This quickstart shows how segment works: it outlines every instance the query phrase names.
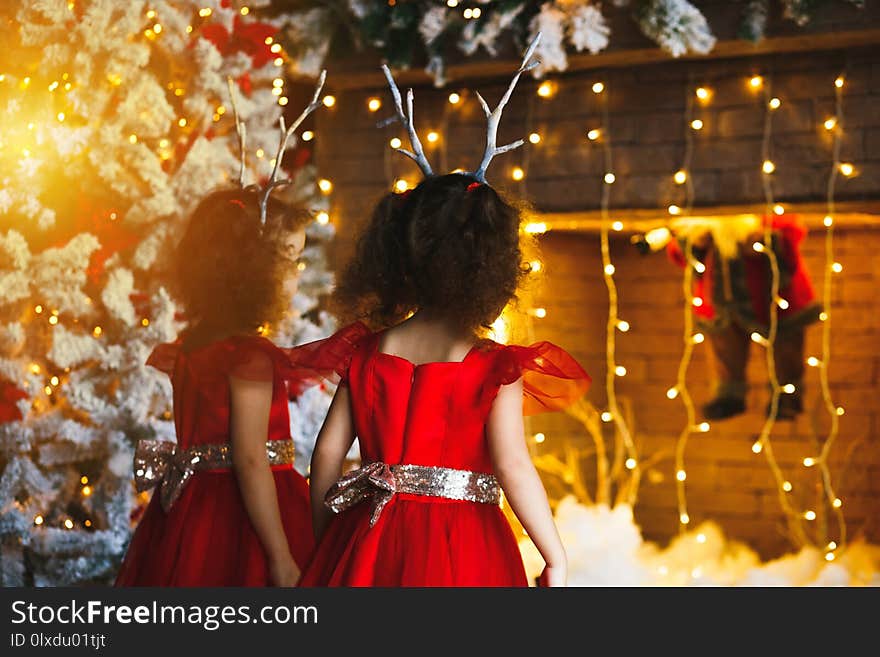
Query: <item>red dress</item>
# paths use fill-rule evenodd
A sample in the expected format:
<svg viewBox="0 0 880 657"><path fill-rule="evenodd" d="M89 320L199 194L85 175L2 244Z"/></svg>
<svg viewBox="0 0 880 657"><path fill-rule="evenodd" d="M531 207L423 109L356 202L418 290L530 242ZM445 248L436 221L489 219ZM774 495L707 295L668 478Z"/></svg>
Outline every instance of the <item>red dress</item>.
<svg viewBox="0 0 880 657"><path fill-rule="evenodd" d="M167 513L163 509L156 489L133 537L116 581L116 586L266 586L270 584L266 554L246 512L236 477L230 468L196 472L183 488L182 492ZM178 449L213 443L229 443L230 406L228 376L274 382L267 440L290 441L290 433L286 381L294 377L284 352L267 339L258 337L232 337L186 352L178 343L158 345L146 362L171 376L174 396L174 410ZM312 554L314 544L307 481L288 464L272 466L283 524L294 560L302 567Z"/></svg>
<svg viewBox="0 0 880 657"><path fill-rule="evenodd" d="M349 385L351 410L363 462L436 466L486 473L493 472L485 430L487 417L500 386L523 377L525 390L524 413L558 410L584 394L590 378L565 351L545 341L528 347L504 346L487 339L474 346L462 362L435 362L416 365L401 357L378 352L381 333L372 333L361 323L347 327L326 340L295 348L292 359L305 369ZM374 526L370 527L371 504L362 502L333 517L300 583L304 586L527 586L527 581L517 541L504 514L499 506L398 492L387 504Z"/></svg>

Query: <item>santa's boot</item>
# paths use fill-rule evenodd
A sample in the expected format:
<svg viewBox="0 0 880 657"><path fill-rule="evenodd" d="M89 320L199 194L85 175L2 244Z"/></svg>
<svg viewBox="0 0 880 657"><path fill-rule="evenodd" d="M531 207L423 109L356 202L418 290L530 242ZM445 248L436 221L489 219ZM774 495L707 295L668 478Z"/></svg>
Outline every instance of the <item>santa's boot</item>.
<svg viewBox="0 0 880 657"><path fill-rule="evenodd" d="M777 376L779 384L782 388L779 398L776 420L790 421L803 411L803 396L804 354L805 334L804 327L800 326L779 332L775 344L774 352ZM771 408L768 403L767 413L769 417Z"/></svg>
<svg viewBox="0 0 880 657"><path fill-rule="evenodd" d="M723 420L741 414L745 411L745 405L746 385L745 381L726 381L718 384L715 397L701 408L703 416L706 420Z"/></svg>

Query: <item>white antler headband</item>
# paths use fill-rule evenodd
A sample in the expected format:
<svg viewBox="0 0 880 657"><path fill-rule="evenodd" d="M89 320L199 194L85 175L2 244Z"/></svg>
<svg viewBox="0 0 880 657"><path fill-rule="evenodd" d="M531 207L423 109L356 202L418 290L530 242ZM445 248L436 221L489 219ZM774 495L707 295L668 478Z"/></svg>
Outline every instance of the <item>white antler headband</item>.
<svg viewBox="0 0 880 657"><path fill-rule="evenodd" d="M506 92L494 110L490 110L488 105L480 94L475 92L487 118L487 139L485 152L479 167L473 175L480 183L485 183L485 173L490 163L495 156L517 148L524 144L524 140L520 139L514 142L501 147L496 147L497 132L503 110L509 100L516 85L521 75L539 65L539 60L529 62L541 39L541 35L539 31L529 46L524 56L520 67L514 76Z"/></svg>
<svg viewBox="0 0 880 657"><path fill-rule="evenodd" d="M258 193L261 225L265 225L267 218L267 208L270 195L274 188L290 182L290 179L278 179L277 176L280 169L288 141L305 119L321 105L320 95L326 79L326 70L321 71L312 100L290 127L286 127L283 115L279 117L280 136L279 144L270 178L264 187L254 186ZM228 78L227 80L229 87L237 133L239 137L240 163L239 184L244 188L246 125L240 120L235 102L232 80Z"/></svg>
<svg viewBox="0 0 880 657"><path fill-rule="evenodd" d="M503 110L510 98L521 75L539 65L539 60L530 61L541 39L541 33L538 33L530 44L523 58L521 65L515 74L506 92L494 110L490 110L488 105L478 91L476 95L487 117L487 132L486 149L478 169L470 175L482 183L486 182L485 175L487 168L495 156L522 146L526 142L522 139L497 148L497 132ZM412 151L401 148L394 149L415 161L425 177L433 175L433 171L427 159L415 129L413 111L413 91L410 87L407 93L407 111L404 112L400 91L387 65L383 65L382 69L388 82L395 103L396 115L379 123L379 128L397 120L407 128Z"/></svg>

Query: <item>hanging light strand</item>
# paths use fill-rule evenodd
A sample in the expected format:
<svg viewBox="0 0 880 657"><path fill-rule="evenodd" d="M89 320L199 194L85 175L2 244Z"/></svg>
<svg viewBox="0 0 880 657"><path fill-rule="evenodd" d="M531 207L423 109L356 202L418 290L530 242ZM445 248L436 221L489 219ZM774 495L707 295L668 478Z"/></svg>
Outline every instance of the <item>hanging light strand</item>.
<svg viewBox="0 0 880 657"><path fill-rule="evenodd" d="M778 416L779 400L782 391L776 371L775 350L778 328L778 307L774 300L779 298L780 276L779 265L772 246L772 221L767 218L773 216L774 199L771 175L776 167L769 167L772 132L773 109L770 105L771 93L771 84L769 79L764 79L762 85L765 116L761 152L763 164L761 178L765 204L763 223L763 246L758 250L767 257L771 275L771 289L769 309L768 336L760 341L765 347L766 366L771 387L770 407L755 445L764 453L777 485L777 491L780 504L786 515L791 536L801 546L809 545L810 541L802 524L804 516L795 511L785 488L786 479L780 468L773 452L770 436Z"/></svg>
<svg viewBox="0 0 880 657"><path fill-rule="evenodd" d="M682 286L684 301L683 349L677 372L676 387L667 392L667 397L680 398L686 412L686 423L677 439L675 453L676 488L679 518L679 533L685 532L689 517L687 507L686 486L685 451L688 439L693 432L696 422L696 410L687 386L687 373L692 357L694 344L693 293L693 277L697 262L693 255L692 237L688 236L685 241L684 249L685 265ZM694 142L694 131L691 127L695 96L690 89L692 80L689 80L686 91L685 120L684 129L685 149L681 171L685 174L685 192L684 215L690 215L692 211L694 196L691 172Z"/></svg>
<svg viewBox="0 0 880 657"><path fill-rule="evenodd" d="M629 428L618 404L616 389L617 366L615 353L616 347L616 333L618 325L618 294L613 275L615 270L610 257L609 233L611 224L609 213L611 186L613 181L613 168L608 101L609 90L604 85L600 92L593 92L600 97L602 120L602 146L605 176L601 194L601 226L600 235L603 275L608 293L609 308L606 329L606 390L608 409L615 426L615 454L612 469L612 479L616 479L623 471L626 460L632 459L638 464L638 456ZM627 503L634 504L637 494L635 487L631 486L627 492Z"/></svg>
<svg viewBox="0 0 880 657"><path fill-rule="evenodd" d="M835 504L837 497L832 486L828 462L828 456L839 431L840 414L831 394L828 375L828 367L831 355L831 313L834 252L834 224L833 219L835 208L834 195L836 182L840 166L841 136L843 128L843 81L845 77L841 74L835 82L835 121L832 138L832 163L827 186L827 203L824 246L825 256L823 284L823 308L825 320L822 324L822 357L819 365L820 385L824 406L830 417L830 429L820 452L819 463L825 495L836 517L839 529L838 549L846 546L846 525L844 515L839 503Z"/></svg>

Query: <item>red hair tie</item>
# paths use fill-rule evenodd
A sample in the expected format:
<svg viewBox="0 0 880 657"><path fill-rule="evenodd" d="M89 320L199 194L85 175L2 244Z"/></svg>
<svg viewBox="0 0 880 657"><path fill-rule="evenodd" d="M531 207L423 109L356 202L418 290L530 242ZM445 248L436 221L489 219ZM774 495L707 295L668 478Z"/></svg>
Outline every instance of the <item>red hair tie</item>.
<svg viewBox="0 0 880 657"><path fill-rule="evenodd" d="M467 186L466 191L470 191L480 186L483 183L477 182L472 182Z"/></svg>
<svg viewBox="0 0 880 657"><path fill-rule="evenodd" d="M241 208L241 209L245 209L245 205L244 202L238 199L230 199L229 203L233 205L235 205Z"/></svg>

